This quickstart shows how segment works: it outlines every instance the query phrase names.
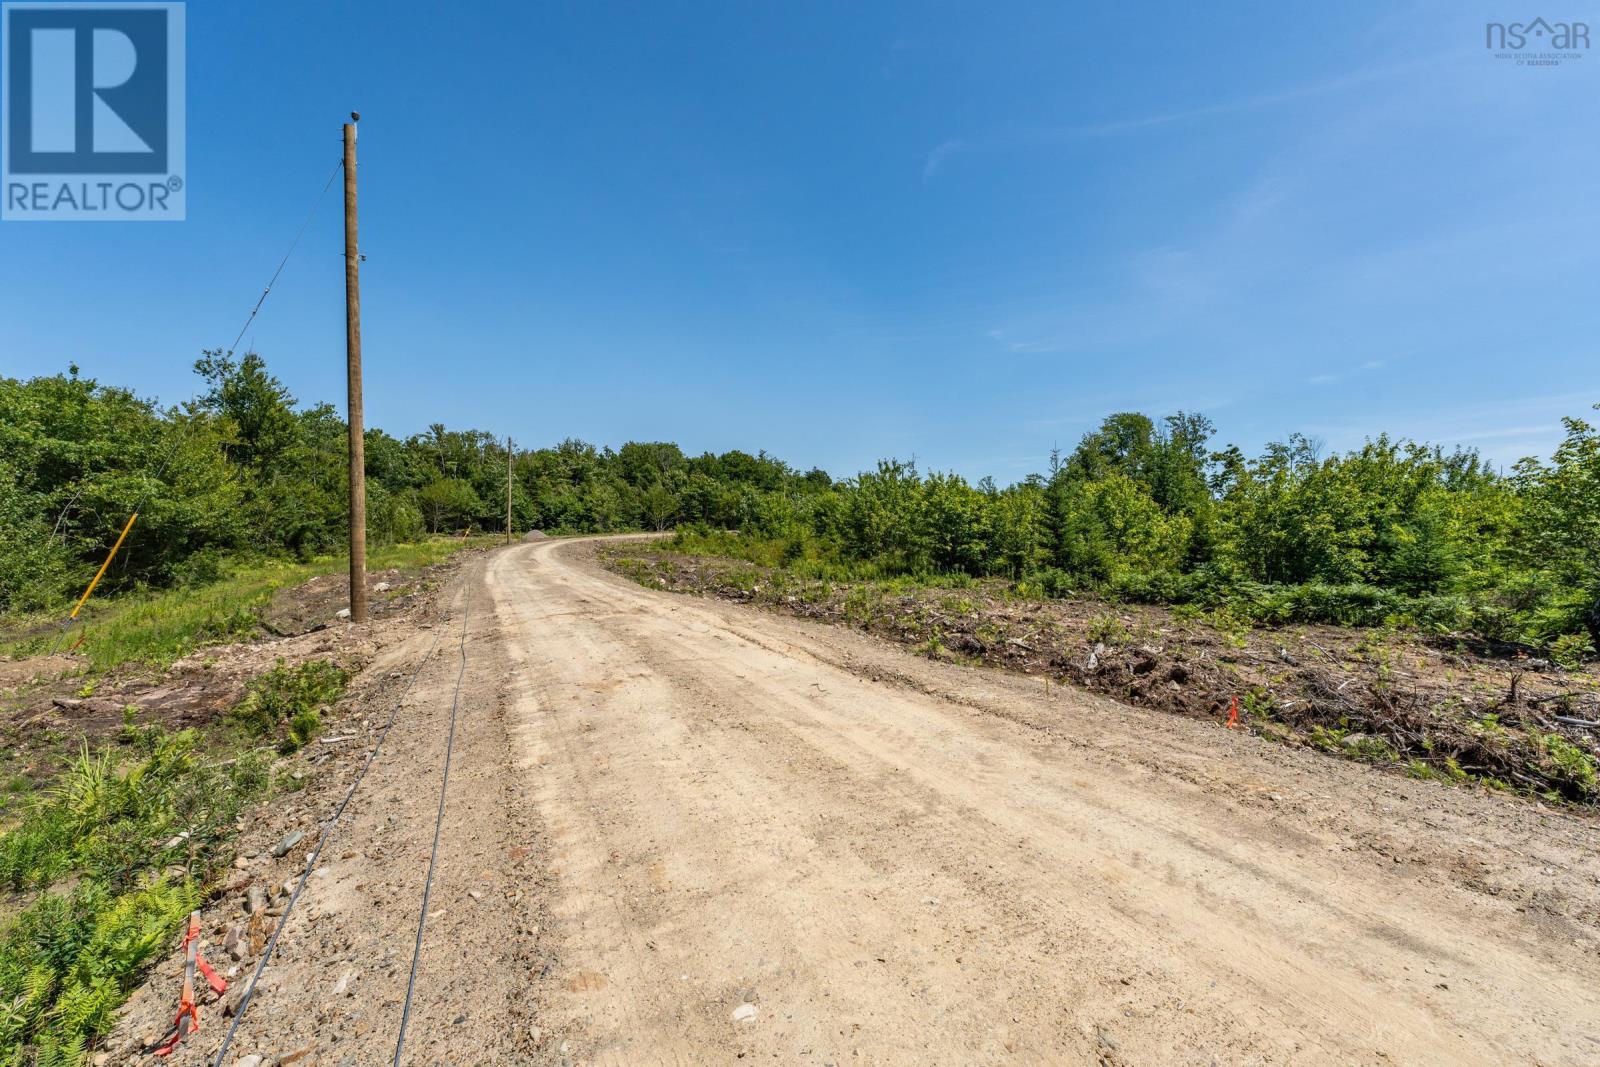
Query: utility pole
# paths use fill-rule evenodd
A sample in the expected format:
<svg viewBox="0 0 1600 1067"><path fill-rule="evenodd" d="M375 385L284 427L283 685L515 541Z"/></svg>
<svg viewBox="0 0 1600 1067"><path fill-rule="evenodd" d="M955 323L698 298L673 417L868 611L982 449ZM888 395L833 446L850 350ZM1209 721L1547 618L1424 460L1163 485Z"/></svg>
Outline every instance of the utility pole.
<svg viewBox="0 0 1600 1067"><path fill-rule="evenodd" d="M507 478L506 501L506 535L508 544L513 543L514 537L512 517L513 460L514 453L512 440L508 434L507 443Z"/></svg>
<svg viewBox="0 0 1600 1067"><path fill-rule="evenodd" d="M360 113L351 112L351 122L343 124L343 152L345 231L349 458L349 586L350 616L352 623L364 623L368 617L367 594L365 582L366 549L365 522L364 423L362 391L357 194L356 124Z"/></svg>

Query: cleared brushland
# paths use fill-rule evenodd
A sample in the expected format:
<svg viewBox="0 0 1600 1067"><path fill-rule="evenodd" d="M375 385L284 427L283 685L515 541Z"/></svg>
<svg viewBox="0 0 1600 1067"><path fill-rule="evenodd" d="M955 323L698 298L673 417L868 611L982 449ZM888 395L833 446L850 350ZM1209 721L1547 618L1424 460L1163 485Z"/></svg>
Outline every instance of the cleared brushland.
<svg viewBox="0 0 1600 1067"><path fill-rule="evenodd" d="M1309 747L1411 775L1592 808L1600 796L1595 725L1600 719L1600 673L1579 661L1563 665L1520 646L1393 625L1346 627L1317 624L1253 625L1225 609L1210 611L1111 601L1095 595L1053 597L1029 582L942 577L855 581L809 577L790 568L708 553L723 551L759 556L759 548L733 539L690 535L659 543L613 543L602 551L609 566L648 587L705 595L858 628L939 660L1004 668L1037 678L1041 687L1071 684L1141 706L1222 722L1237 700L1241 726L1290 745Z"/></svg>
<svg viewBox="0 0 1600 1067"><path fill-rule="evenodd" d="M461 723L407 1049L441 1061L463 1048L495 1062L622 1064L744 1059L900 1063L1192 1061L1196 1050L1221 1062L1587 1062L1597 974L1595 822L1571 803L1516 799L1382 769L1258 735L1273 731L1246 707L1247 730L1223 730L1210 688L1229 670L1265 679L1296 668L1255 634L1096 602L1051 601L994 587L839 590L861 625L839 626L791 587L769 602L765 590L786 580L755 566L744 594L690 597L663 592L650 569L673 558L648 544L544 539L478 556L410 608L382 615L341 660L334 628L199 650L194 656L263 656L216 729L238 730L256 757L223 766L134 729L108 782L173 781L162 822L116 823L121 784L105 789L118 840L155 842L159 867L135 872L132 888L76 914L87 954L49 980L22 1041L67 1061L79 1047L128 1062L170 1023L181 968L172 921L198 899L207 951L237 977L249 972L280 921L283 939L233 1046L240 1056L377 1065L392 1056L458 679ZM398 723L288 919L285 891L393 707ZM99 885L104 837L52 800L24 828L61 835L72 870ZM1066 632L1073 662L1111 662L1120 700L1040 666ZM213 1055L244 984L206 997L189 1057ZM110 1008L79 1014L79 974L131 999L114 1024ZM1126 686L1194 692L1189 713L1129 702ZM184 805L208 781L241 802L202 821ZM1320 644L1335 659L1365 655L1308 626L1289 656ZM138 953L108 917L132 908L149 921ZM42 901L67 889L67 867L13 899ZM144 737L193 764L164 778ZM68 928L31 923L15 958ZM294 720L309 705L325 734L303 745ZM338 658L348 679L313 664Z"/></svg>

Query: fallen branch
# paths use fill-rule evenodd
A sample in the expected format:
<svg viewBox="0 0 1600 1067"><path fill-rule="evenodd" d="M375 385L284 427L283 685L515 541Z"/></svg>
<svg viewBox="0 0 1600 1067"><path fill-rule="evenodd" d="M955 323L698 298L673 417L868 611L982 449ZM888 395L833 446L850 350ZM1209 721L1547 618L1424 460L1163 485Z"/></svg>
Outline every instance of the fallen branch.
<svg viewBox="0 0 1600 1067"><path fill-rule="evenodd" d="M1556 721L1570 726L1574 726L1591 729L1600 729L1600 721L1594 721L1559 715L1554 715L1553 717Z"/></svg>

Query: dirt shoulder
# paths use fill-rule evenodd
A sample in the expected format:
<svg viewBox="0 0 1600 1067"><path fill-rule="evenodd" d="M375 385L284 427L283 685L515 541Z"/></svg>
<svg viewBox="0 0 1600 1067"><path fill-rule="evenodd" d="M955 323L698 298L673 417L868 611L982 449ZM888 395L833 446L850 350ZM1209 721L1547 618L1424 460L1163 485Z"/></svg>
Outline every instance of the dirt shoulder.
<svg viewBox="0 0 1600 1067"><path fill-rule="evenodd" d="M224 997L201 996L203 1027L168 1062L199 1064L214 1058L250 977L278 922L284 930L231 1047L228 1062L281 1065L387 1063L393 1055L432 838L464 628L469 659L462 678L450 792L407 1046L407 1062L523 1062L534 1005L517 995L540 965L542 838L508 755L503 647L481 589L484 555L472 552L452 579L408 613L345 629L367 643L368 659L320 740L294 759L305 786L253 812L238 842L239 857L221 892L205 906L203 949L232 984ZM181 959L175 954L154 968L106 1045L106 1063L147 1063L141 1050L170 1024L177 1002ZM323 829L361 770L392 712L396 723L330 839L292 913L284 914L287 899Z"/></svg>
<svg viewBox="0 0 1600 1067"><path fill-rule="evenodd" d="M0 796L0 823L11 802L48 785L65 762L72 759L86 740L92 747L117 738L124 727L203 730L213 725L245 695L247 684L282 660L291 666L320 658L353 673L365 667L374 653L373 635L392 622L404 628L418 610L426 611L440 586L450 581L466 557L414 570L387 569L367 575L376 630L352 629L338 614L347 602L347 580L341 576L320 576L276 591L261 610L254 627L260 634L251 640L209 643L163 668L134 662L96 673L82 654L44 655L0 662L0 777L10 796Z"/></svg>
<svg viewBox="0 0 1600 1067"><path fill-rule="evenodd" d="M864 630L941 661L996 667L1104 694L1137 706L1222 722L1237 699L1241 726L1290 745L1310 747L1417 777L1458 782L1593 809L1600 797L1593 761L1600 753L1600 675L1593 668L1568 670L1511 648L1456 637L1314 625L1271 628L1228 627L1158 606L1115 604L1092 598L1042 601L1018 598L999 580L953 589L812 581L739 561L689 556L638 543L608 546L602 554L607 566L651 588L708 596Z"/></svg>

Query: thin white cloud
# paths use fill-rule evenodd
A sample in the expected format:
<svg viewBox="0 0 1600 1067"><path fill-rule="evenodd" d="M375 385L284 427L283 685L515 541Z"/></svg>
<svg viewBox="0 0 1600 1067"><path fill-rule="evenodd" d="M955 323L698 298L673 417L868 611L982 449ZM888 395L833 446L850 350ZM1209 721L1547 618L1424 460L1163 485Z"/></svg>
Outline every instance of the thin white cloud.
<svg viewBox="0 0 1600 1067"><path fill-rule="evenodd" d="M1541 424L1539 425L1524 425L1496 428L1484 428L1459 432L1454 436L1457 441L1464 443L1522 437L1530 438L1551 434L1555 424Z"/></svg>
<svg viewBox="0 0 1600 1067"><path fill-rule="evenodd" d="M947 158L959 152L966 150L968 146L963 139L950 139L940 144L928 153L923 170L923 179L927 180L936 174Z"/></svg>
<svg viewBox="0 0 1600 1067"><path fill-rule="evenodd" d="M1008 340L1006 331L998 328L987 330L987 336L997 343L1003 345L1010 351L1018 353L1045 353L1059 351L1066 346L1059 342L1047 340L1036 340L1022 341Z"/></svg>
<svg viewBox="0 0 1600 1067"><path fill-rule="evenodd" d="M1042 144L1120 134L1256 109L1313 97L1391 78L1438 62L1440 56L1429 56L1394 65L1364 68L1327 80L1199 107L1130 118L1067 126L1015 127L1005 133L981 140L954 138L943 141L927 154L923 170L923 180L931 179L955 154Z"/></svg>
<svg viewBox="0 0 1600 1067"><path fill-rule="evenodd" d="M1600 394L1592 392L1565 392L1545 395L1503 399L1459 407L1446 414L1418 413L1409 418L1386 413L1382 420L1369 414L1313 424L1309 430L1329 438L1339 449L1358 447L1361 440L1374 436L1383 420L1397 437L1448 447L1474 447L1503 468L1528 455L1548 456L1563 435L1562 416L1584 415Z"/></svg>
<svg viewBox="0 0 1600 1067"><path fill-rule="evenodd" d="M1327 372L1311 376L1307 380L1308 384L1319 386L1333 384L1344 380L1349 375L1345 373ZM1384 361L1374 359L1365 361L1356 368L1357 371L1372 371L1380 368L1385 365Z"/></svg>

